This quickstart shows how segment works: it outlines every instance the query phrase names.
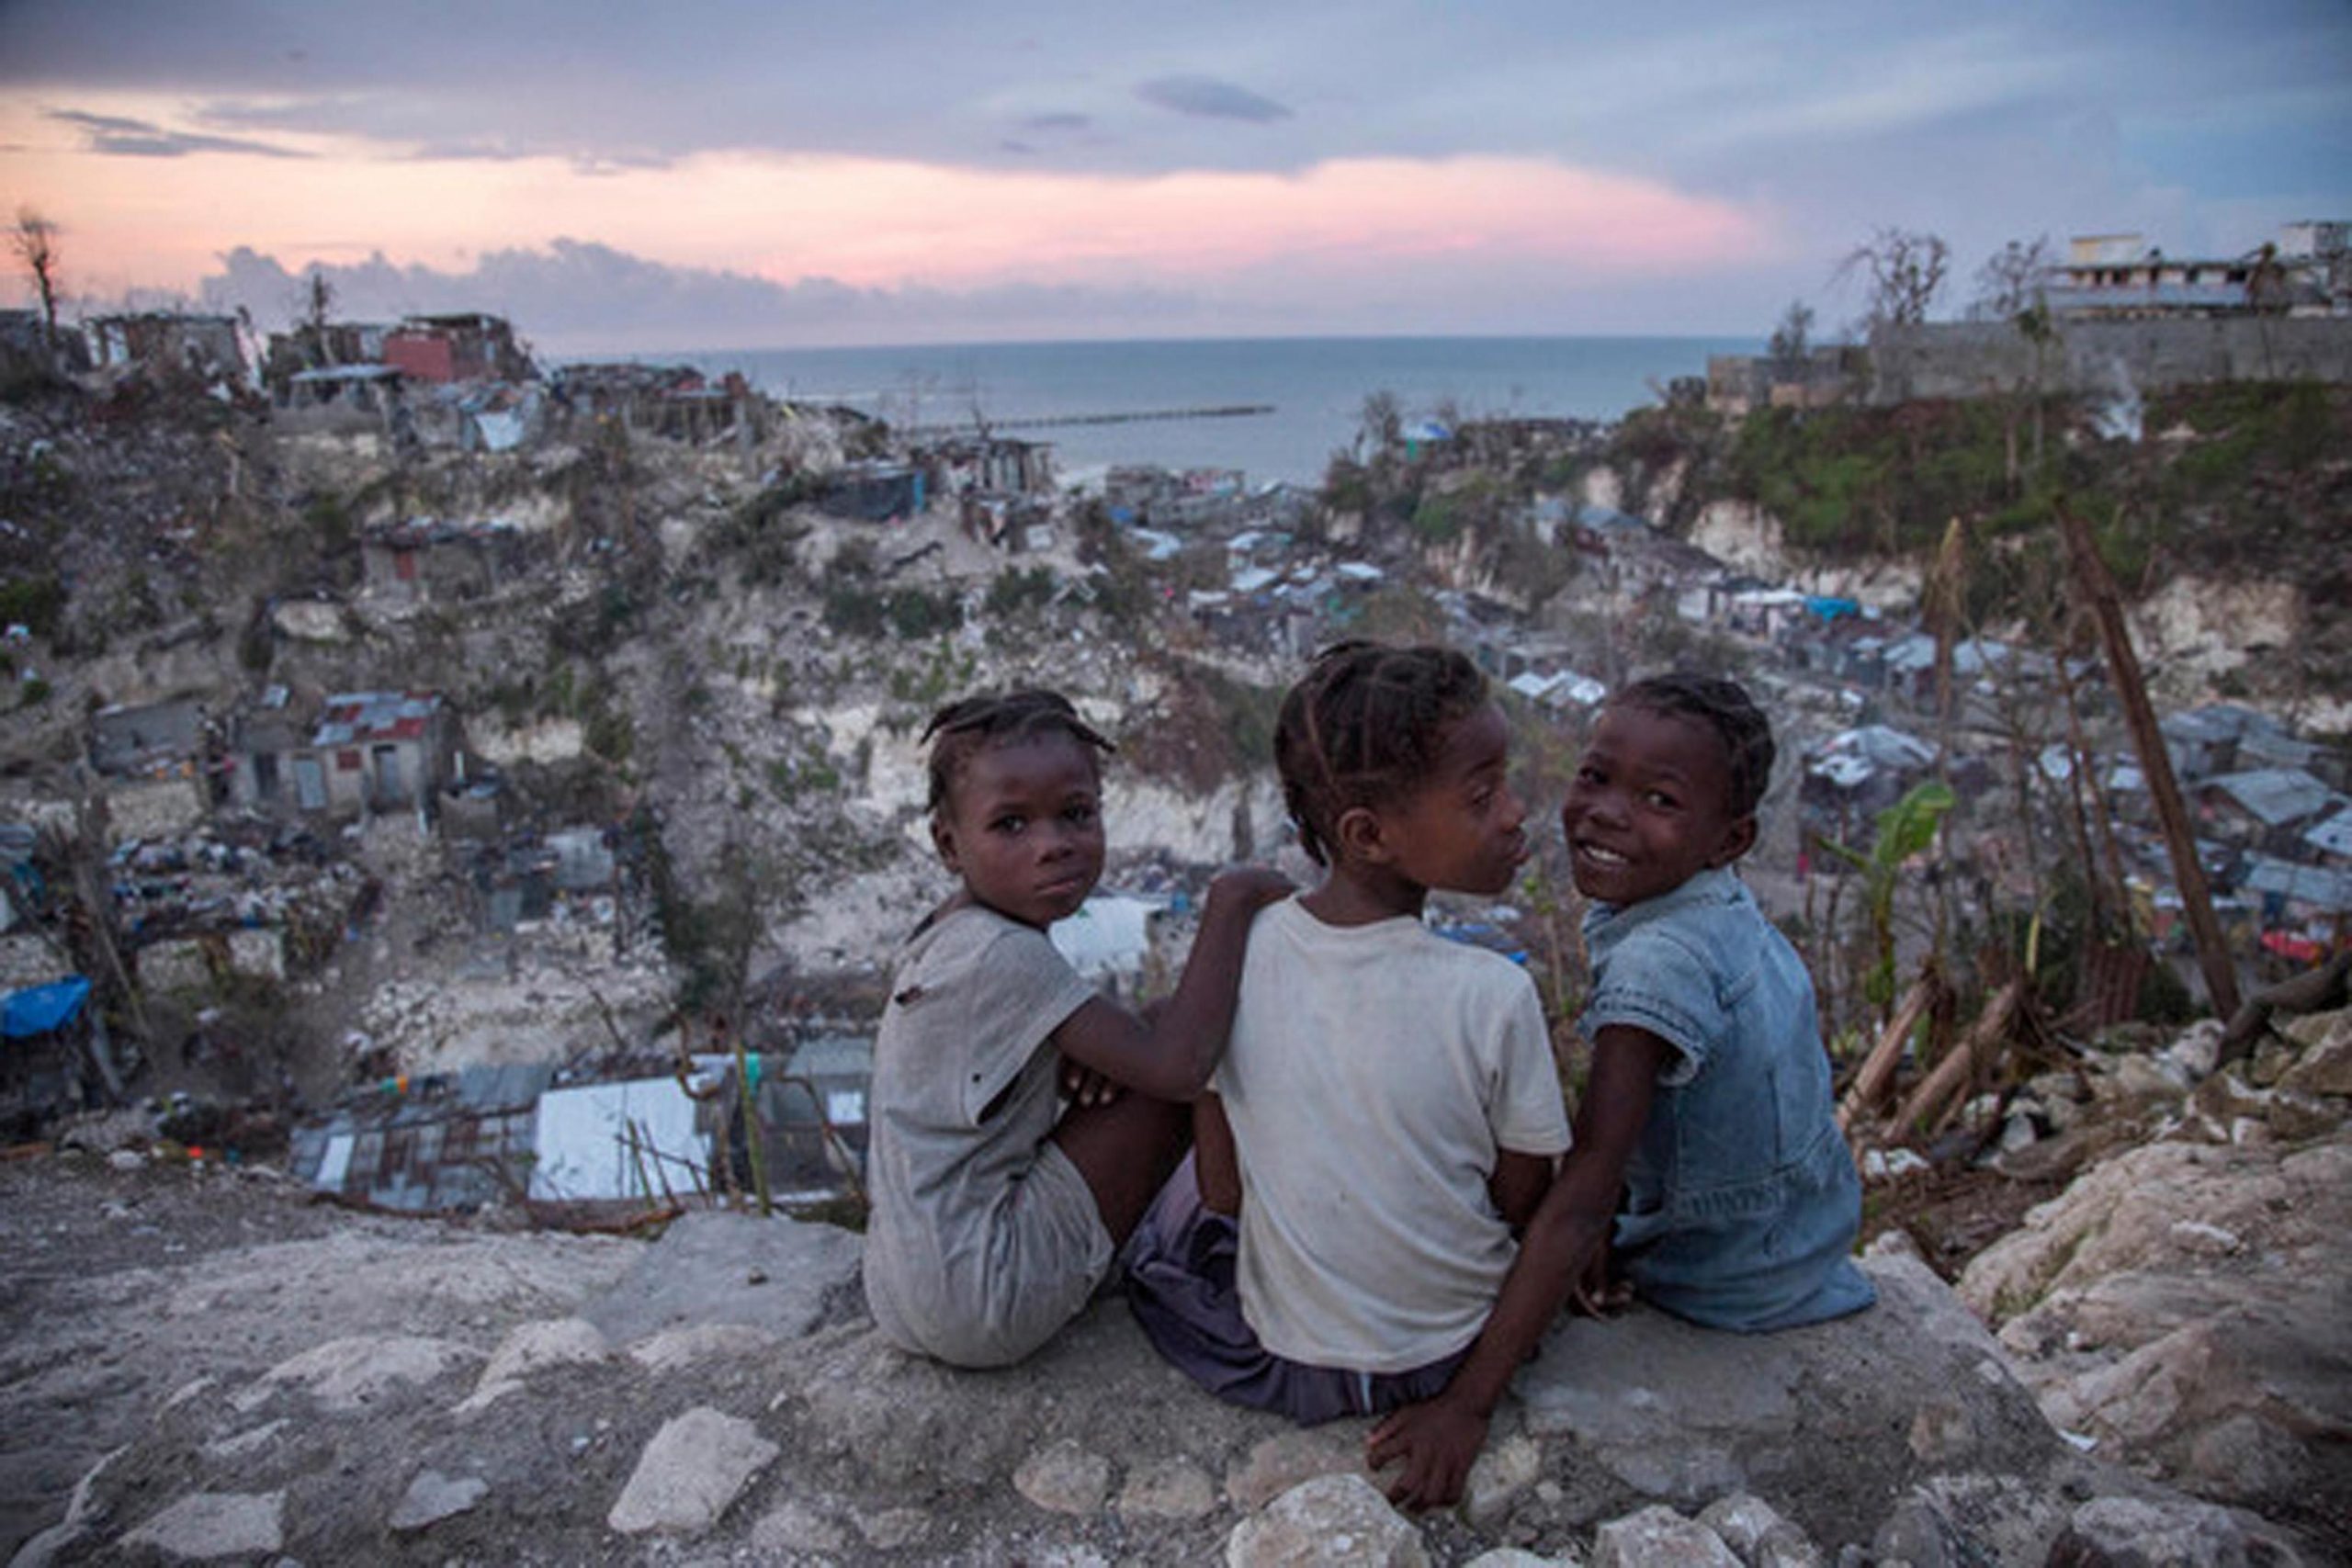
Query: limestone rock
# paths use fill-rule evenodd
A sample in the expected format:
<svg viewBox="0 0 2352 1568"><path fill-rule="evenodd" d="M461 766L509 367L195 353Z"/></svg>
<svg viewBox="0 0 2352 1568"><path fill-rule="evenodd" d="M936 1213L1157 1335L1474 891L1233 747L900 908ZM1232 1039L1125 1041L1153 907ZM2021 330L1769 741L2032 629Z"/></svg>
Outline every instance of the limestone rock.
<svg viewBox="0 0 2352 1568"><path fill-rule="evenodd" d="M489 1492L488 1483L478 1477L452 1478L427 1468L414 1477L390 1517L390 1528L397 1532L414 1532L473 1508Z"/></svg>
<svg viewBox="0 0 2352 1568"><path fill-rule="evenodd" d="M1604 1524L1596 1531L1590 1568L1742 1568L1740 1560L1713 1530L1664 1505L1656 1505Z"/></svg>
<svg viewBox="0 0 2352 1568"><path fill-rule="evenodd" d="M2053 1423L2098 1437L2124 1457L2160 1474L2194 1475L2213 1495L2266 1507L2307 1504L2310 1493L2352 1486L2352 1457L2312 1436L2341 1428L2352 1403L2352 1351L2342 1334L2342 1302L2352 1297L2352 1139L2340 1134L2300 1149L2282 1142L2222 1146L2170 1142L2143 1145L2100 1163L1971 1263L1961 1282L1962 1296L2001 1323L2000 1337Z"/></svg>
<svg viewBox="0 0 2352 1568"><path fill-rule="evenodd" d="M1502 1547L1482 1552L1464 1564L1462 1568L1578 1568L1579 1561L1573 1553L1550 1558L1518 1547Z"/></svg>
<svg viewBox="0 0 2352 1568"><path fill-rule="evenodd" d="M1391 1507L1378 1491L1359 1474L1320 1476L1290 1488L1260 1513L1238 1523L1227 1538L1227 1568L1425 1568L1430 1560L1417 1529Z"/></svg>
<svg viewBox="0 0 2352 1568"><path fill-rule="evenodd" d="M793 1554L833 1555L848 1551L849 1535L836 1520L820 1508L798 1499L788 1499L761 1517L752 1527L750 1542L755 1554L763 1561Z"/></svg>
<svg viewBox="0 0 2352 1568"><path fill-rule="evenodd" d="M199 1493L180 1498L121 1538L124 1547L151 1547L177 1561L198 1561L252 1556L282 1549L284 1493L245 1494Z"/></svg>
<svg viewBox="0 0 2352 1568"><path fill-rule="evenodd" d="M1487 1529L1503 1518L1520 1496L1537 1481L1542 1472L1543 1456L1541 1447L1524 1434L1514 1434L1497 1441L1491 1439L1474 1463L1465 1482L1462 1507L1473 1528Z"/></svg>
<svg viewBox="0 0 2352 1568"><path fill-rule="evenodd" d="M763 1438L751 1422L706 1407L693 1409L666 1422L647 1446L606 1522L624 1535L655 1531L684 1535L700 1534L715 1524L748 1483L777 1456L778 1446Z"/></svg>
<svg viewBox="0 0 2352 1568"><path fill-rule="evenodd" d="M334 1339L280 1362L232 1402L242 1410L257 1409L274 1388L290 1385L307 1387L326 1409L340 1413L356 1412L402 1383L426 1384L480 1358L479 1351L452 1341L407 1336L360 1336Z"/></svg>
<svg viewBox="0 0 2352 1568"><path fill-rule="evenodd" d="M604 1335L592 1324L576 1317L525 1323L510 1332L491 1357L471 1395L457 1408L458 1414L471 1414L516 1388L532 1372L549 1366L593 1363L605 1359L611 1352Z"/></svg>
<svg viewBox="0 0 2352 1568"><path fill-rule="evenodd" d="M930 1533L931 1517L922 1509L901 1506L857 1515L854 1521L860 1534L868 1545L877 1551L896 1551L917 1545Z"/></svg>
<svg viewBox="0 0 2352 1568"><path fill-rule="evenodd" d="M2302 1487L2309 1468L2303 1446L2275 1422L2252 1414L2239 1414L2218 1423L2195 1438L2188 1453L2188 1472L2220 1495L2233 1497L2274 1497L2289 1495Z"/></svg>
<svg viewBox="0 0 2352 1568"><path fill-rule="evenodd" d="M1907 1443L1914 1456L1924 1463L1943 1468L1965 1458L1976 1447L1977 1438L1974 1422L1966 1405L1956 1401L1939 1399L1921 1405L1915 1415L1907 1434Z"/></svg>
<svg viewBox="0 0 2352 1568"><path fill-rule="evenodd" d="M740 1324L724 1323L690 1325L664 1330L628 1347L629 1358L654 1374L671 1372L711 1358L752 1356L771 1350L780 1343L777 1337L764 1330Z"/></svg>
<svg viewBox="0 0 2352 1568"><path fill-rule="evenodd" d="M1871 1255L1862 1263L1881 1292L1878 1305L1843 1320L1767 1335L1713 1333L1640 1307L1613 1320L1565 1319L1515 1383L1532 1436L1546 1440L1551 1472L1582 1479L1597 1469L1617 1483L1619 1506L1648 1497L1695 1507L1770 1476L1776 1501L1814 1540L1867 1540L1886 1498L1915 1479L1921 1462L1903 1440L1923 1405L1942 1402L1953 1406L1936 1429L1962 1429L2018 1470L2031 1471L2057 1459L2057 1438L1983 1326L1916 1258Z"/></svg>
<svg viewBox="0 0 2352 1568"><path fill-rule="evenodd" d="M1983 1554L1932 1496L1916 1491L1898 1501L1871 1540L1871 1553L1877 1562L1902 1562L1913 1568L1965 1568Z"/></svg>
<svg viewBox="0 0 2352 1568"><path fill-rule="evenodd" d="M1227 1496L1244 1510L1255 1510L1306 1481L1323 1476L1363 1473L1362 1438L1341 1422L1327 1426L1285 1431L1254 1445L1239 1464L1227 1472L1225 1483Z"/></svg>
<svg viewBox="0 0 2352 1568"><path fill-rule="evenodd" d="M1747 1568L1817 1568L1821 1556L1801 1529L1784 1518L1764 1500L1750 1494L1739 1493L1717 1500L1701 1512L1697 1521L1711 1529Z"/></svg>
<svg viewBox="0 0 2352 1568"><path fill-rule="evenodd" d="M700 1210L674 1221L616 1286L581 1313L614 1343L629 1343L681 1324L734 1324L763 1331L780 1339L800 1338L825 1321L834 1297L854 1288L862 1255L860 1238L838 1227Z"/></svg>
<svg viewBox="0 0 2352 1568"><path fill-rule="evenodd" d="M1115 1509L1123 1517L1187 1520L1203 1517L1216 1509L1216 1483L1204 1469L1188 1459L1173 1458L1141 1466L1130 1473L1116 1500Z"/></svg>
<svg viewBox="0 0 2352 1568"><path fill-rule="evenodd" d="M1017 1490L1033 1504L1050 1512L1078 1516L1099 1513L1107 1498L1114 1477L1110 1460L1066 1438L1034 1452L1017 1469L1012 1481Z"/></svg>
<svg viewBox="0 0 2352 1568"><path fill-rule="evenodd" d="M2281 1075L2278 1087L2302 1094L2338 1097L2352 1096L2352 1012L2325 1015L2325 1028L2312 1027L2306 1031L2311 1036L2300 1059ZM2300 1024L2315 1025L2320 1015L2296 1021Z"/></svg>
<svg viewBox="0 0 2352 1568"><path fill-rule="evenodd" d="M2250 1527L2225 1508L2184 1499L2160 1500L2111 1496L2093 1499L2076 1509L2048 1559L2049 1568L2291 1568L2302 1559L2284 1540L2256 1526Z"/></svg>

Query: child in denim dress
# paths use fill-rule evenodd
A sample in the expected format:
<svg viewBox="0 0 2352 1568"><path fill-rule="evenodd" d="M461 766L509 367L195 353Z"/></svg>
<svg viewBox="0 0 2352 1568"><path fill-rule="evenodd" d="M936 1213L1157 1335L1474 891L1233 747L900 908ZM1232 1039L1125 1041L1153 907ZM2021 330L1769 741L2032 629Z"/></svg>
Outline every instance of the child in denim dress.
<svg viewBox="0 0 2352 1568"><path fill-rule="evenodd" d="M1876 1294L1849 1256L1860 1223L1860 1182L1833 1114L1829 1065L1819 1037L1813 988L1801 960L1730 868L1756 841L1756 812L1776 753L1768 721L1736 682L1679 674L1634 683L1605 705L1562 810L1577 887L1595 902L1583 927L1595 978L1579 1027L1594 1052L1572 1150L1533 1219L1486 1330L1442 1394L1388 1417L1370 1436L1371 1462L1405 1465L1389 1495L1418 1507L1457 1496L1496 1402L1567 1297L1590 1309L1608 1298L1608 1265L1643 1299L1706 1326L1760 1332L1834 1318L1869 1306Z"/></svg>

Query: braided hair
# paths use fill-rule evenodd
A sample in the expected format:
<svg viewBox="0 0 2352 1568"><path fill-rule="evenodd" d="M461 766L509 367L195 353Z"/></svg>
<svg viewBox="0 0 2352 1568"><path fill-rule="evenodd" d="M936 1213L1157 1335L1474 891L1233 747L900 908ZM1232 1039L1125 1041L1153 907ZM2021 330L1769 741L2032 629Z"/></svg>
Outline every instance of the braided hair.
<svg viewBox="0 0 2352 1568"><path fill-rule="evenodd" d="M1029 741L1050 734L1065 734L1097 757L1115 750L1111 742L1080 717L1070 702L1058 693L1036 687L1001 693L979 694L945 705L933 713L920 738L928 746L928 809L935 815L947 807L955 783L971 758L983 750Z"/></svg>
<svg viewBox="0 0 2352 1568"><path fill-rule="evenodd" d="M1690 718L1711 728L1724 745L1726 765L1727 815L1735 818L1754 814L1768 786L1777 751L1769 719L1739 683L1724 677L1680 671L1638 681L1611 696L1607 706L1636 708L1653 714Z"/></svg>
<svg viewBox="0 0 2352 1568"><path fill-rule="evenodd" d="M1386 806L1410 794L1427 780L1450 726L1478 712L1487 700L1487 682L1475 664L1458 651L1434 646L1396 648L1354 639L1327 647L1283 699L1274 736L1275 761L1285 805L1306 852L1317 866L1329 866L1336 845L1336 824L1350 808Z"/></svg>

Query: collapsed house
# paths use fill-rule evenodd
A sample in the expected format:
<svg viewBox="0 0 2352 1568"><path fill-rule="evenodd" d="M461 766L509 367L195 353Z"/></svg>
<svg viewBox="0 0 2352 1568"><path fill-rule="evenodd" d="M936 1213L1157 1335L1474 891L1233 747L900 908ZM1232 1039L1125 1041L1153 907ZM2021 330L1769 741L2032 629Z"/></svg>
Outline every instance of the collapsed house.
<svg viewBox="0 0 2352 1568"><path fill-rule="evenodd" d="M537 370L503 318L484 313L410 316L383 336L380 362L420 382L435 384L481 380L522 381L537 378Z"/></svg>
<svg viewBox="0 0 2352 1568"><path fill-rule="evenodd" d="M204 381L243 384L247 376L246 360L234 316L153 311L90 317L83 325L94 366L100 370L135 370L157 374L191 375Z"/></svg>
<svg viewBox="0 0 2352 1568"><path fill-rule="evenodd" d="M528 571L532 560L528 539L514 523L501 519L465 523L431 519L415 519L369 527L360 537L363 593L390 603L421 604L485 598Z"/></svg>
<svg viewBox="0 0 2352 1568"><path fill-rule="evenodd" d="M552 396L565 418L613 422L626 432L699 445L730 434L761 440L765 434L764 403L740 373L729 372L715 385L692 365L657 366L623 362L567 365L556 370L551 381Z"/></svg>

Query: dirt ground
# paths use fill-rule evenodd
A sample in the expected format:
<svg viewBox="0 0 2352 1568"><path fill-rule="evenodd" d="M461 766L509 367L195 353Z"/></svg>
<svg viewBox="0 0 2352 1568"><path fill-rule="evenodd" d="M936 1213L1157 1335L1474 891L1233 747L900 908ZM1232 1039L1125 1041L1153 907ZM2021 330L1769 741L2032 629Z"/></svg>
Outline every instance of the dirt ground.
<svg viewBox="0 0 2352 1568"><path fill-rule="evenodd" d="M152 1159L121 1170L96 1154L37 1151L0 1163L0 1559L60 1516L67 1494L97 1459L146 1427L164 1398L210 1379L222 1385L253 1375L322 1337L321 1326L447 1337L489 1349L510 1323L616 1275L637 1253L629 1244L583 1236L492 1236L467 1226L351 1213L315 1201L271 1170ZM495 1238L502 1259L489 1279L473 1266Z"/></svg>

